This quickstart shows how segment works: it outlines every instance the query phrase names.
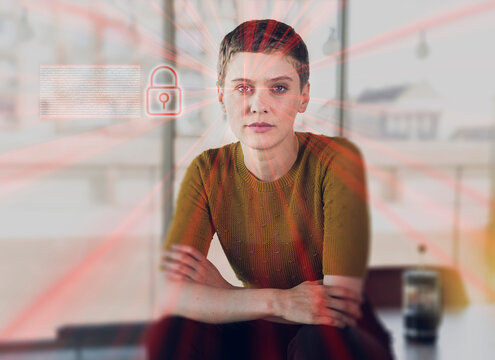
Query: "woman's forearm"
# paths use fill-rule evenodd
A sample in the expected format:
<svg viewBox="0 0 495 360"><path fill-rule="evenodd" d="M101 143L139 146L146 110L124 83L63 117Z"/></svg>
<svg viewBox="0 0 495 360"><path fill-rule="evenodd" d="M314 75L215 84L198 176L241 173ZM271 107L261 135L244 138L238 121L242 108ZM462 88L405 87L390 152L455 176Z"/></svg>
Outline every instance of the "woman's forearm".
<svg viewBox="0 0 495 360"><path fill-rule="evenodd" d="M264 317L263 320L264 320L277 323L284 324L296 325L301 323L287 320L277 316L270 316L268 317Z"/></svg>
<svg viewBox="0 0 495 360"><path fill-rule="evenodd" d="M165 286L164 293L159 302L159 307L158 311L161 316L168 315L177 315L187 317L194 320L211 323L222 323L251 320L279 315L277 307L277 303L278 293L282 290L272 289L220 288L188 281L168 281Z"/></svg>

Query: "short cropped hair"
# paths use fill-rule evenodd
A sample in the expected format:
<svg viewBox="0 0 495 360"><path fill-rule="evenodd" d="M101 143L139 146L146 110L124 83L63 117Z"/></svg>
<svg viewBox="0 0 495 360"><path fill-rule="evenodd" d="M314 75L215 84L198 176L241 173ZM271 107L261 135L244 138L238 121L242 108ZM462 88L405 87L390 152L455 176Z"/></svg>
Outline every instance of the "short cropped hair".
<svg viewBox="0 0 495 360"><path fill-rule="evenodd" d="M309 57L306 45L300 36L292 27L284 23L271 19L263 20L252 20L242 23L224 37L220 45L220 47L217 70L218 74L217 86L224 86L225 78L228 65L235 54L241 52L257 52L267 54L271 54L277 52L287 56L293 61L300 80L300 84L301 90L309 79Z"/></svg>

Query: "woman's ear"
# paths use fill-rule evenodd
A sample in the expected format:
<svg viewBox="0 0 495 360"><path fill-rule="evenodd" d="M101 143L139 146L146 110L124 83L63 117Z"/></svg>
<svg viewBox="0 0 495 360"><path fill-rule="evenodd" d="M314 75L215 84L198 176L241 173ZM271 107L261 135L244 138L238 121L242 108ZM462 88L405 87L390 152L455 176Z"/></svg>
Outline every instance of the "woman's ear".
<svg viewBox="0 0 495 360"><path fill-rule="evenodd" d="M310 90L310 84L308 81L304 86L301 92L301 102L299 105L298 111L299 113L303 113L305 112L309 102L310 98L309 94Z"/></svg>
<svg viewBox="0 0 495 360"><path fill-rule="evenodd" d="M217 83L217 88L218 100L224 113L226 113L226 110L225 105L223 100L224 98L224 88L220 86Z"/></svg>

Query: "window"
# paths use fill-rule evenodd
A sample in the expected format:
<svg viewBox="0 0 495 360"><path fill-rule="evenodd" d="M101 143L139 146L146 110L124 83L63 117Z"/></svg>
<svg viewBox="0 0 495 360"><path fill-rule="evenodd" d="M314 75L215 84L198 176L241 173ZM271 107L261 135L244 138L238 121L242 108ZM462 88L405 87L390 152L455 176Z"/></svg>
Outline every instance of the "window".
<svg viewBox="0 0 495 360"><path fill-rule="evenodd" d="M363 150L369 165L368 176L371 184L382 183L387 185L370 188L377 201L371 203L374 245L371 264L417 263L419 258L416 251L418 242L440 249L437 253L430 251L426 258L428 263L454 265L472 274L477 281L465 280L473 301L486 301L486 294L481 284L489 284L486 252L492 239L487 238L487 225L494 215L490 210L490 200L493 196L492 159L492 137L479 134L491 134L495 88L490 80L495 53L491 43L495 29L488 13L462 11L467 16L447 19L446 15L462 9L474 9L475 3L462 0L451 1L437 0L428 2L380 0L372 2L350 2L348 90L351 97L367 99L367 103L359 104L364 112L371 101L384 109L380 118L381 138L361 134L353 121L350 129L351 137ZM363 116L362 122L371 121L374 114L370 111ZM396 183L401 183L400 202L391 201L398 198ZM421 43L420 30L425 33L426 45ZM389 16L383 17L379 10L385 8ZM427 27L419 28L427 18L430 22ZM395 175L382 176L392 168ZM417 51L426 47L428 51Z"/></svg>

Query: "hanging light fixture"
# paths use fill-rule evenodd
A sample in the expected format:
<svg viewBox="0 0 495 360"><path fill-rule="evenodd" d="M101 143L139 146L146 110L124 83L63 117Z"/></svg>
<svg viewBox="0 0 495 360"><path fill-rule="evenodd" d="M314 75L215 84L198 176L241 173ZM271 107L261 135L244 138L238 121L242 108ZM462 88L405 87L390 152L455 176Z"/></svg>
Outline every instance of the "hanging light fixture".
<svg viewBox="0 0 495 360"><path fill-rule="evenodd" d="M421 30L420 35L420 41L416 48L416 53L417 57L421 59L425 59L429 54L430 50L428 45L426 41L426 34L425 30Z"/></svg>
<svg viewBox="0 0 495 360"><path fill-rule="evenodd" d="M323 46L323 53L326 55L332 55L336 53L340 50L340 42L338 38L336 36L336 32L334 27L330 27L330 33L329 37Z"/></svg>

